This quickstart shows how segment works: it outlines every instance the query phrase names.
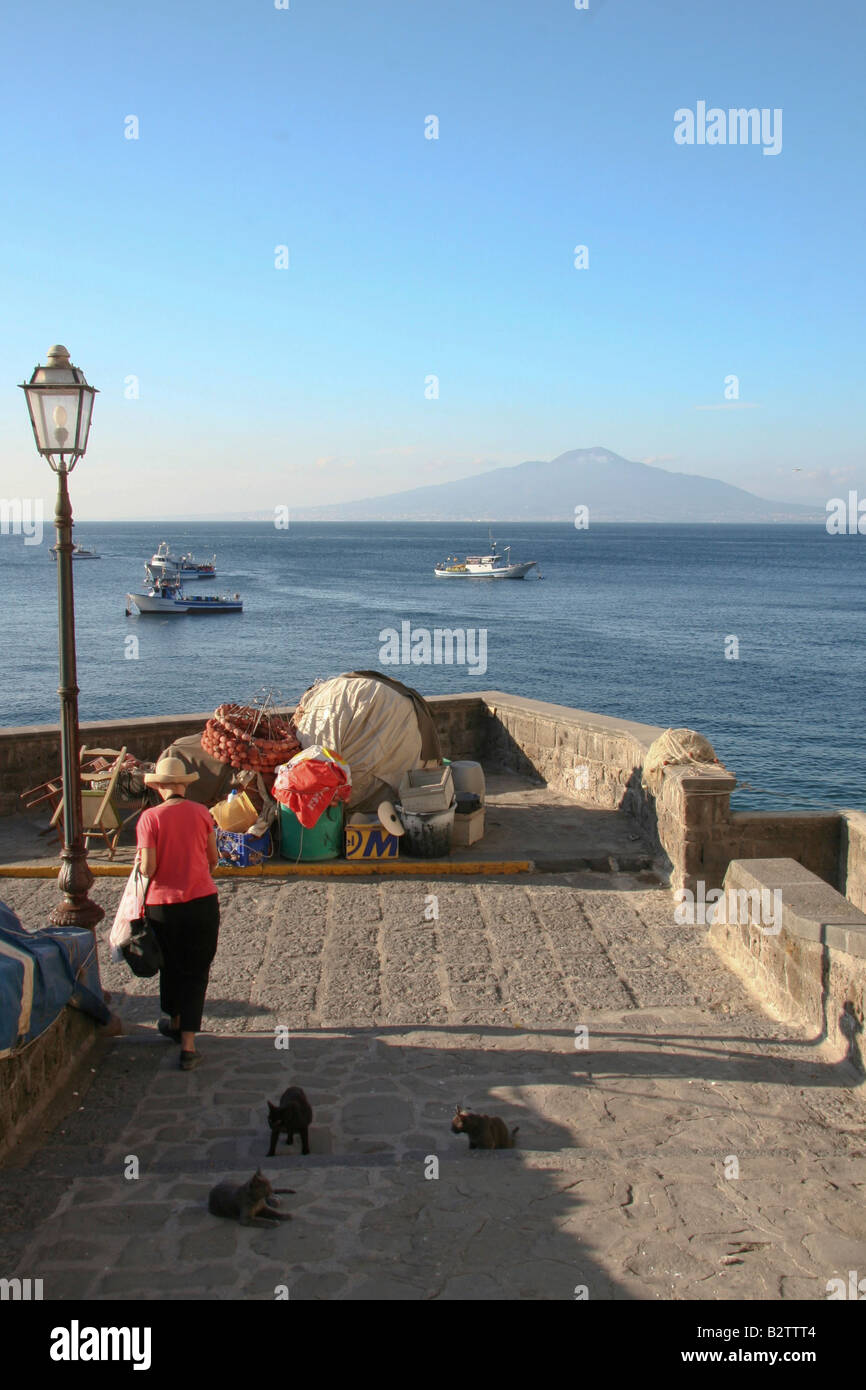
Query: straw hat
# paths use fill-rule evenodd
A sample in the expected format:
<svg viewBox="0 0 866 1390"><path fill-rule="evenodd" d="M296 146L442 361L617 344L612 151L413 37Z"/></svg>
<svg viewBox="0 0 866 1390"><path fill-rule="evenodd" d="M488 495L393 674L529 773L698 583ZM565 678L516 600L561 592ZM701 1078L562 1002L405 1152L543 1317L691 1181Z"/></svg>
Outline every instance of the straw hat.
<svg viewBox="0 0 866 1390"><path fill-rule="evenodd" d="M148 785L158 785L189 784L199 779L199 774L195 772L188 773L183 762L178 758L170 757L159 760L153 773L144 774L144 782Z"/></svg>

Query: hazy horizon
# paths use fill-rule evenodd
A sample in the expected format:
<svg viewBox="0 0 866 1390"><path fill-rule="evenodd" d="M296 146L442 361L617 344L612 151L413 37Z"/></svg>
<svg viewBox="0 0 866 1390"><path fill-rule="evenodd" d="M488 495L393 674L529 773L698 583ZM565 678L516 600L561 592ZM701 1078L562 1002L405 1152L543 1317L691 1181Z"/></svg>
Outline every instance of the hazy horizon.
<svg viewBox="0 0 866 1390"><path fill-rule="evenodd" d="M454 503L453 488L461 498L460 486L484 478L486 474L477 474L442 485L427 485L405 492L353 499L319 508L312 507L287 509L295 524L363 524L370 522L477 524L521 523L574 525L574 498L581 496L587 501L585 473L581 478L580 465L588 463L596 476L591 480L596 486L606 467L622 463L629 467L636 461L622 460L616 454L597 465L597 454L612 452L598 449L570 451L554 460L524 460L530 468L553 469L577 453L590 456L573 464L574 471L563 485L558 481L553 495L547 488L548 503L544 514L504 510L493 517L486 512L486 500L474 495L471 505L465 501ZM679 485L680 496L676 504L689 510L688 518L673 514L652 516L610 515L612 505L609 500L607 513L592 503L592 525L691 524L822 524L827 516L816 505L809 516L805 504L792 503L789 499L774 501L744 490L737 490L758 504L778 508L783 515L712 515L688 497L690 480L699 478L706 483L721 483L723 490L731 486L718 480L663 469L656 465L639 465L639 471L655 485L655 479L684 479ZM165 512L134 516L121 513L108 517L90 517L86 510L77 512L78 521L84 524L144 522L166 524L197 522L260 522L274 525L274 509L241 508L230 511L175 513L168 519ZM395 510L394 502L414 497L419 492L428 495L432 492L443 493L448 500L449 514L419 512L417 501L414 511ZM366 515L323 515L319 514L353 506L372 508ZM508 474L519 474L523 465L513 465L497 473L501 485L509 481ZM52 503L50 496L42 496L43 519L50 527ZM614 478L607 486L608 499L617 497L621 479ZM536 473L533 477L533 488L537 489L540 482ZM277 509L283 513L283 525L287 508L284 504ZM640 501L631 509L642 511ZM556 503L549 502L552 494Z"/></svg>

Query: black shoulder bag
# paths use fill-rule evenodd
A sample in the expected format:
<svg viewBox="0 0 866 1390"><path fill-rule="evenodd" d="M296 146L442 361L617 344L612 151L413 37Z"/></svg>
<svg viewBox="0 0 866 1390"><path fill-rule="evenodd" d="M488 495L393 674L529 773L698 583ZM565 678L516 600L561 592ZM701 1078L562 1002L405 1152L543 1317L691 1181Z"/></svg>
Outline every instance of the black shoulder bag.
<svg viewBox="0 0 866 1390"><path fill-rule="evenodd" d="M132 971L137 977L148 978L155 976L162 968L164 963L162 951L156 936L145 915L130 922L131 932L129 941L121 947L121 953ZM143 896L143 909L150 884L148 880ZM139 866L136 862L135 873L141 879Z"/></svg>

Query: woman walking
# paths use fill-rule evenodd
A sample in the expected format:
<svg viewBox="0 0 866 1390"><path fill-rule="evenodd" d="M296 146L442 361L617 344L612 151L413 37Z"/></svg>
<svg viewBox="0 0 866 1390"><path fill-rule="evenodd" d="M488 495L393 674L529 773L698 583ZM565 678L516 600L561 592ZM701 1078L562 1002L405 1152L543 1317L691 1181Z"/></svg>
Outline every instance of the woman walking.
<svg viewBox="0 0 866 1390"><path fill-rule="evenodd" d="M187 785L199 779L197 773L188 773L179 758L164 758L143 780L157 789L163 804L147 809L138 819L137 838L141 871L148 881L145 914L160 944L164 961L160 974L160 1006L169 1016L158 1023L160 1033L181 1045L180 1069L191 1070L201 1063L201 1055L195 1050L195 1034L200 1030L210 966L216 952L219 926L219 902L217 888L210 871L218 862L214 822L205 806L185 800Z"/></svg>

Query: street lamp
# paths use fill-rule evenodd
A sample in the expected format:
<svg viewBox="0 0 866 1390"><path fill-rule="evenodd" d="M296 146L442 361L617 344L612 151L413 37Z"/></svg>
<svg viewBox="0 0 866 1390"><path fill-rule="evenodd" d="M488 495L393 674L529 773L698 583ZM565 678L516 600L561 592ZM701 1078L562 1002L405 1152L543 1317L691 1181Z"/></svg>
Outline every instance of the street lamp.
<svg viewBox="0 0 866 1390"><path fill-rule="evenodd" d="M82 371L71 364L67 348L57 344L48 350L46 366L36 366L29 383L23 384L37 447L59 478L55 517L58 589L62 783L64 840L58 883L64 898L49 917L51 925L93 927L104 917L103 909L89 899L88 892L93 882L83 838L74 617L72 515L66 478L87 448L95 389L88 385Z"/></svg>

